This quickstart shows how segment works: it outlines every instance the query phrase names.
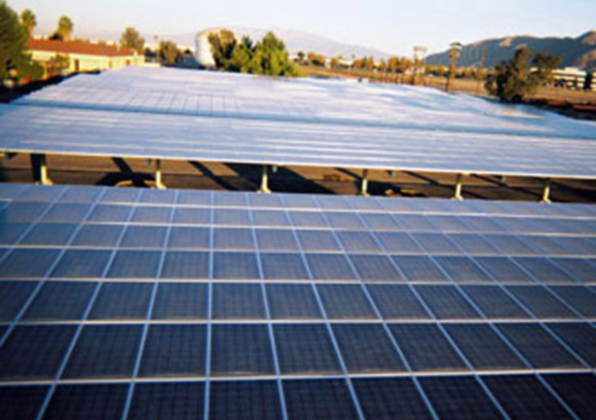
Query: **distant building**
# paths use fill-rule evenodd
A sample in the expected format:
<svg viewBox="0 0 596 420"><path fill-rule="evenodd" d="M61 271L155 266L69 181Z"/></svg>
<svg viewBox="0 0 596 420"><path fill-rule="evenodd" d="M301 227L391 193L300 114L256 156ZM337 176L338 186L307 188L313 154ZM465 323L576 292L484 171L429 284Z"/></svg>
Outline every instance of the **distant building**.
<svg viewBox="0 0 596 420"><path fill-rule="evenodd" d="M90 71L99 71L111 69L119 69L129 65L139 66L144 64L144 55L141 55L132 50L121 48L113 44L88 42L82 41L65 41L41 39L30 39L28 42L28 47L32 54L32 58L43 66L46 71L46 75L51 72L51 68L54 64L57 57L61 57L66 62L63 71L67 73Z"/></svg>
<svg viewBox="0 0 596 420"><path fill-rule="evenodd" d="M554 86L573 89L578 89L595 90L596 86L587 72L574 67L567 67L563 69L558 69L553 71Z"/></svg>

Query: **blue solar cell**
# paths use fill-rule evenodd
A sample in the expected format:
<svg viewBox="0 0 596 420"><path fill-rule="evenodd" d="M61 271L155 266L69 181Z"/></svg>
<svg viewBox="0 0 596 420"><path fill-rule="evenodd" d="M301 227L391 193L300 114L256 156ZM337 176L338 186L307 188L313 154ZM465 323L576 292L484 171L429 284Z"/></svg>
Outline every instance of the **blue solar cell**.
<svg viewBox="0 0 596 420"><path fill-rule="evenodd" d="M203 417L204 410L204 383L200 382L179 382L169 383L140 383L135 386L127 420L159 420L168 419L191 420Z"/></svg>

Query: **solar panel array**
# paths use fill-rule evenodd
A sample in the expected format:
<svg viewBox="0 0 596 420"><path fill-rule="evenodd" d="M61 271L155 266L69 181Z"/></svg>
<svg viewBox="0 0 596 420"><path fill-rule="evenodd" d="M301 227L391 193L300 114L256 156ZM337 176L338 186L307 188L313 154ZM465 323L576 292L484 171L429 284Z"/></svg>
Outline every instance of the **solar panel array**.
<svg viewBox="0 0 596 420"><path fill-rule="evenodd" d="M302 80L275 80L222 73L157 69L129 69L95 76L85 75L75 77L61 84L41 90L10 105L0 106L0 150L6 152L162 159L233 163L462 173L586 179L596 179L596 126L593 122L575 121L552 114L496 104L472 97L447 95L432 89L359 84L347 82Z"/></svg>
<svg viewBox="0 0 596 420"><path fill-rule="evenodd" d="M363 419L593 419L596 412L596 215L596 206L344 197L76 187L49 187L2 184L0 188L0 406L3 419Z"/></svg>

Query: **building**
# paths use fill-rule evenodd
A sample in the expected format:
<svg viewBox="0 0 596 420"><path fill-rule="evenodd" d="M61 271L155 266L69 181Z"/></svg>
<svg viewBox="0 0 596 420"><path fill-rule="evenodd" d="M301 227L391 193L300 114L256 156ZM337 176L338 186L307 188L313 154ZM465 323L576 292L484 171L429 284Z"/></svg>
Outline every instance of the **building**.
<svg viewBox="0 0 596 420"><path fill-rule="evenodd" d="M46 71L46 77L62 72L71 73L75 72L98 71L121 68L132 65L139 66L144 64L144 56L139 54L132 50L121 48L113 44L78 41L65 41L41 39L29 39L28 47L32 54L33 60L39 62ZM55 66L60 57L66 62L62 65Z"/></svg>
<svg viewBox="0 0 596 420"><path fill-rule="evenodd" d="M596 90L596 84L593 83L592 78L587 72L574 67L565 67L567 68L554 70L553 73L554 82L553 83L555 87L560 87L573 89Z"/></svg>

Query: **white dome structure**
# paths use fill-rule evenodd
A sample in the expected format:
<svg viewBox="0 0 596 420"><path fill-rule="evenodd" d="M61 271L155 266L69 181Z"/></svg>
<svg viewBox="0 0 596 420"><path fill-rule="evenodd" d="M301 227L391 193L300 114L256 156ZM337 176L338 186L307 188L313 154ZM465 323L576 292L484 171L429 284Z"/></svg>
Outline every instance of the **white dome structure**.
<svg viewBox="0 0 596 420"><path fill-rule="evenodd" d="M213 56L211 44L208 37L215 34L219 35L223 31L228 31L224 28L213 28L211 29L207 29L200 32L195 36L196 57L198 64L202 67L209 68L213 68L217 65Z"/></svg>

